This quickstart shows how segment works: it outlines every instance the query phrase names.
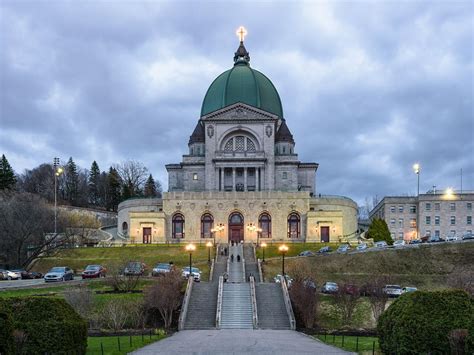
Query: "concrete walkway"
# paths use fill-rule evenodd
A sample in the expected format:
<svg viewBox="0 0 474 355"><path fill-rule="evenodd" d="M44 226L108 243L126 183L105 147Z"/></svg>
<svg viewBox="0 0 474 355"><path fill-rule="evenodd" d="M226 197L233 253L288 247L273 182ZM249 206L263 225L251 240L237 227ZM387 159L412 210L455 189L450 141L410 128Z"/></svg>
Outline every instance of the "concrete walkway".
<svg viewBox="0 0 474 355"><path fill-rule="evenodd" d="M311 337L295 331L285 330L187 330L179 332L168 338L149 345L134 352L132 354L148 355L153 354L266 354L270 355L281 354L322 354L335 355L352 354L352 353L327 345Z"/></svg>

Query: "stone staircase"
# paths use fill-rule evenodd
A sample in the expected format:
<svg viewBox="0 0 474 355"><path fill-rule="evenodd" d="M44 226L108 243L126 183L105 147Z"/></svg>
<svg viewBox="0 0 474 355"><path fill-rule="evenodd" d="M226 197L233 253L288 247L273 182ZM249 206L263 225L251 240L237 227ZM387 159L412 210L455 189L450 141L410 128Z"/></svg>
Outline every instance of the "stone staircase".
<svg viewBox="0 0 474 355"><path fill-rule="evenodd" d="M215 328L217 303L218 283L214 282L210 283L206 282L195 283L193 284L187 315L184 324L184 329L211 329Z"/></svg>
<svg viewBox="0 0 474 355"><path fill-rule="evenodd" d="M247 245L249 244L243 246L245 263L246 280L249 280L249 276L251 275L255 278L255 282L261 282L259 275L257 261L256 263L255 256L253 250L253 245Z"/></svg>
<svg viewBox="0 0 474 355"><path fill-rule="evenodd" d="M251 302L250 285L249 283L225 283L223 287L222 309L221 318L221 329L253 329L252 308Z"/></svg>
<svg viewBox="0 0 474 355"><path fill-rule="evenodd" d="M262 329L290 329L290 321L286 309L280 284L274 283L256 283L256 297L257 305L258 327Z"/></svg>
<svg viewBox="0 0 474 355"><path fill-rule="evenodd" d="M231 255L233 255L233 259L229 264L229 277L228 282L244 282L243 271L243 249L241 244L234 246L229 247L229 256L230 260L232 260ZM239 255L240 257L240 262L237 261Z"/></svg>

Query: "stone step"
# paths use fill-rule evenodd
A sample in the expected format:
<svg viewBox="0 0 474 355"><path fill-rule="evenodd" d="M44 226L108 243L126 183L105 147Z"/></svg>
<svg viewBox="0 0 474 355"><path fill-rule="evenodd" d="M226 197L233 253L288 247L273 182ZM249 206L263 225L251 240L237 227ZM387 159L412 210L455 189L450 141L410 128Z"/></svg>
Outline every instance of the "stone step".
<svg viewBox="0 0 474 355"><path fill-rule="evenodd" d="M215 322L217 303L217 283L213 283L202 282L200 283L194 283L189 302L187 316L185 320L184 329L211 329L215 328Z"/></svg>
<svg viewBox="0 0 474 355"><path fill-rule="evenodd" d="M290 329L290 324L283 297L283 295L280 284L272 283L258 283L256 286L257 312L258 318L258 327L262 329Z"/></svg>

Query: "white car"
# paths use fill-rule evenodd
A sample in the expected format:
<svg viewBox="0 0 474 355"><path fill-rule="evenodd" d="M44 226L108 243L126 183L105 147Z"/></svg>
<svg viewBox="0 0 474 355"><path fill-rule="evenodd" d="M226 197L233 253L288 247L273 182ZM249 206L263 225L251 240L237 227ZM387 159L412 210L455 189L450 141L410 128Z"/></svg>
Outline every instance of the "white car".
<svg viewBox="0 0 474 355"><path fill-rule="evenodd" d="M357 251L362 251L367 249L368 247L366 243L361 243L363 244L359 244L356 248Z"/></svg>
<svg viewBox="0 0 474 355"><path fill-rule="evenodd" d="M7 275L7 279L10 280L17 280L21 279L21 272L18 272L9 270L5 270Z"/></svg>
<svg viewBox="0 0 474 355"><path fill-rule="evenodd" d="M406 245L406 242L403 240L396 240L393 244L394 247L402 247Z"/></svg>
<svg viewBox="0 0 474 355"><path fill-rule="evenodd" d="M398 297L403 293L402 288L401 286L397 285L387 285L383 288L383 292L389 296L390 297Z"/></svg>
<svg viewBox="0 0 474 355"><path fill-rule="evenodd" d="M192 267L191 272L191 274L196 282L200 282L201 278L201 272L198 268ZM189 270L190 270L189 266L182 269L182 275L184 278L188 278L190 273Z"/></svg>
<svg viewBox="0 0 474 355"><path fill-rule="evenodd" d="M448 242L453 241L457 241L460 239L455 235L450 235L446 237L446 241Z"/></svg>
<svg viewBox="0 0 474 355"><path fill-rule="evenodd" d="M68 267L54 267L47 272L44 277L45 282L54 282L61 281L74 280L74 273L72 269Z"/></svg>
<svg viewBox="0 0 474 355"><path fill-rule="evenodd" d="M378 248L385 248L389 245L384 241L379 241L375 243L375 247Z"/></svg>
<svg viewBox="0 0 474 355"><path fill-rule="evenodd" d="M287 282L287 286L290 287L293 280L287 273L285 276L285 278ZM280 283L281 281L281 274L277 274L274 278L274 282L276 283Z"/></svg>

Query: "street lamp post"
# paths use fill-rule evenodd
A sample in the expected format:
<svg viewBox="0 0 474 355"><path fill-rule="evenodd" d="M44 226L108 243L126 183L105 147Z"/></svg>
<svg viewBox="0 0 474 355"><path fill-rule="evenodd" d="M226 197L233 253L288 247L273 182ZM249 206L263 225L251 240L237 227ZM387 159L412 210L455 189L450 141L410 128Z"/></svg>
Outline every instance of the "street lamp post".
<svg viewBox="0 0 474 355"><path fill-rule="evenodd" d="M419 211L420 207L419 198L420 176L421 168L419 163L415 163L413 166L413 170L417 176L417 210L416 229L416 238L419 239Z"/></svg>
<svg viewBox="0 0 474 355"><path fill-rule="evenodd" d="M266 242L262 242L261 244L263 255L262 263L263 262L265 262L265 249L267 246Z"/></svg>
<svg viewBox="0 0 474 355"><path fill-rule="evenodd" d="M282 274L284 278L285 276L285 255L288 250L288 247L285 245L281 245L279 248L279 250L282 254Z"/></svg>
<svg viewBox="0 0 474 355"><path fill-rule="evenodd" d="M59 163L59 158L55 157L53 161L54 173L54 233L56 236L57 232L57 178L63 173L63 169L59 166L60 162Z"/></svg>
<svg viewBox="0 0 474 355"><path fill-rule="evenodd" d="M212 241L211 243L210 241L206 243L206 247L208 247L208 263L212 262L211 261L211 247L213 246Z"/></svg>
<svg viewBox="0 0 474 355"><path fill-rule="evenodd" d="M192 256L193 250L194 252L196 248L194 244L188 244L185 248L189 253L189 277L193 276L192 275Z"/></svg>

